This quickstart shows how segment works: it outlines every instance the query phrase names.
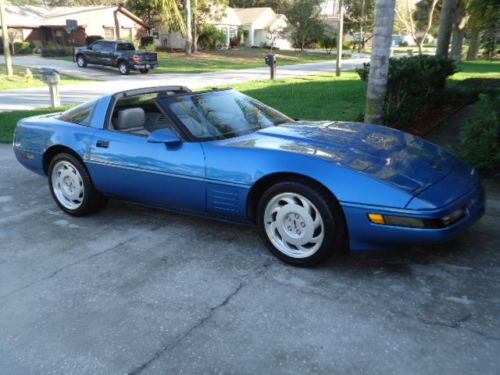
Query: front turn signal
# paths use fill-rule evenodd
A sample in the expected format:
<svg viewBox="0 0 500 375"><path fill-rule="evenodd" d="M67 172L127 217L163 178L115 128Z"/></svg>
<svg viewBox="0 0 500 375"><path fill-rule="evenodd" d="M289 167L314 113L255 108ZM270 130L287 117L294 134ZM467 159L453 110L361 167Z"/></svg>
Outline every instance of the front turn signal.
<svg viewBox="0 0 500 375"><path fill-rule="evenodd" d="M368 216L371 222L378 224L385 224L385 221L383 215L380 214L370 213L369 212Z"/></svg>

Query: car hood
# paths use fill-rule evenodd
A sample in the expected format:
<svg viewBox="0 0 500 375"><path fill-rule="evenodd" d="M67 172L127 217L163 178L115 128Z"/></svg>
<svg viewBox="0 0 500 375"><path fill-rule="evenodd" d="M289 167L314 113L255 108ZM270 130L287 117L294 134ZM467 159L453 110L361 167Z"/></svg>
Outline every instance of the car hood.
<svg viewBox="0 0 500 375"><path fill-rule="evenodd" d="M452 154L437 146L418 137L387 127L360 123L342 122L295 122L262 129L243 139L233 139L232 146L249 147L283 150L291 152L306 154L315 157L326 159L338 165L352 169L392 184L406 191L414 193L426 188L443 178L452 170L456 159Z"/></svg>

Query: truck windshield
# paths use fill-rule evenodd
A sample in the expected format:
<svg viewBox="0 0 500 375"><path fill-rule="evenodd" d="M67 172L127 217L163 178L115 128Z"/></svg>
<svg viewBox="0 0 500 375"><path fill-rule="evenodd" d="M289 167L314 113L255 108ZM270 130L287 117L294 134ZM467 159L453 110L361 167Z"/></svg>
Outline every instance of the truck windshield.
<svg viewBox="0 0 500 375"><path fill-rule="evenodd" d="M256 100L234 90L223 90L225 91L209 92L169 97L165 98L166 104L185 126L193 136L199 139L215 139L235 137L265 128L287 122L294 122L290 118Z"/></svg>
<svg viewBox="0 0 500 375"><path fill-rule="evenodd" d="M134 51L135 49L134 45L130 43L118 43L116 49L118 51Z"/></svg>

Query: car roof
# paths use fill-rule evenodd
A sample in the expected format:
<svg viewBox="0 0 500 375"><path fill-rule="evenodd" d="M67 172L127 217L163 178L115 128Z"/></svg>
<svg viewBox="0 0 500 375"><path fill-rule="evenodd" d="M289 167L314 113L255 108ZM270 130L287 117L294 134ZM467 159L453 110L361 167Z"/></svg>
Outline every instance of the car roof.
<svg viewBox="0 0 500 375"><path fill-rule="evenodd" d="M124 97L140 95L152 93L160 93L167 96L192 94L194 92L192 90L185 86L152 86L154 87L149 87L120 91L111 95L117 97ZM233 88L213 88L208 90L198 91L194 93L198 94L231 90Z"/></svg>
<svg viewBox="0 0 500 375"><path fill-rule="evenodd" d="M103 39L99 39L94 42L103 42L118 43L122 43L133 44L133 42L126 40L119 40Z"/></svg>

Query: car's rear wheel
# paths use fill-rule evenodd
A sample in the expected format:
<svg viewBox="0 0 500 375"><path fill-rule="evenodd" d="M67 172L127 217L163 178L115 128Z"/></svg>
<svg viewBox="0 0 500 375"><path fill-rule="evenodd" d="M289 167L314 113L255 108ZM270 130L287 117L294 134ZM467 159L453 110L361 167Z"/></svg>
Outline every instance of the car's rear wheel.
<svg viewBox="0 0 500 375"><path fill-rule="evenodd" d="M76 60L78 67L83 68L85 68L87 66L87 62L84 56L82 55L78 55L76 59Z"/></svg>
<svg viewBox="0 0 500 375"><path fill-rule="evenodd" d="M96 190L86 169L78 159L71 155L66 153L62 153L55 156L50 163L48 173L49 186L53 197L58 206L67 213L74 216L80 216L92 213L97 211L105 205L107 198Z"/></svg>
<svg viewBox="0 0 500 375"><path fill-rule="evenodd" d="M324 261L334 254L339 253L345 248L345 225L340 205L331 195L304 181L284 181L276 184L267 189L260 199L257 210L257 220L261 236L272 253L285 262L299 266L312 266Z"/></svg>
<svg viewBox="0 0 500 375"><path fill-rule="evenodd" d="M145 68L144 69L140 69L140 73L145 74L147 74L149 71L149 69Z"/></svg>
<svg viewBox="0 0 500 375"><path fill-rule="evenodd" d="M118 65L118 67L120 74L124 75L128 75L130 71L130 69L129 64L125 61L121 61Z"/></svg>

